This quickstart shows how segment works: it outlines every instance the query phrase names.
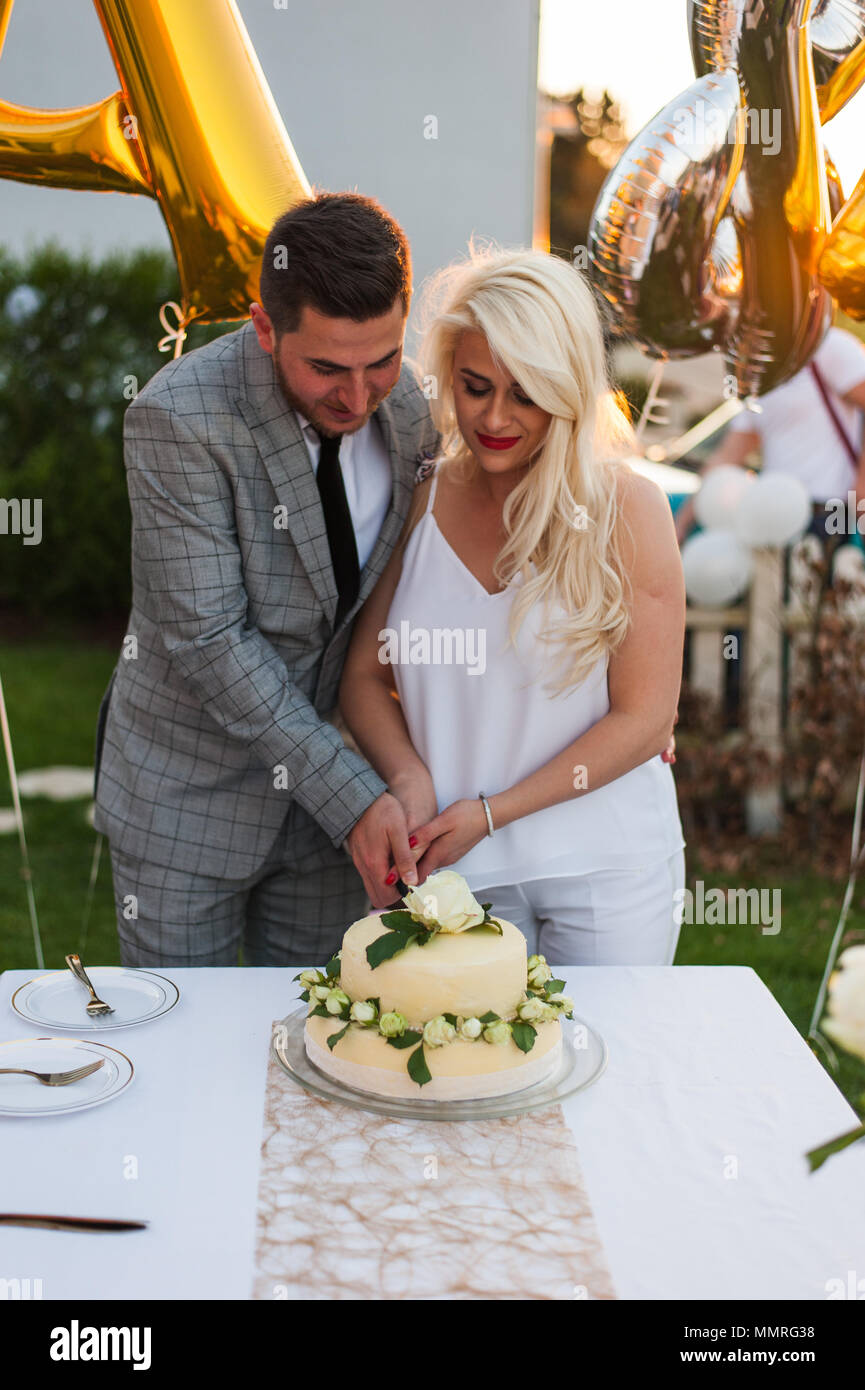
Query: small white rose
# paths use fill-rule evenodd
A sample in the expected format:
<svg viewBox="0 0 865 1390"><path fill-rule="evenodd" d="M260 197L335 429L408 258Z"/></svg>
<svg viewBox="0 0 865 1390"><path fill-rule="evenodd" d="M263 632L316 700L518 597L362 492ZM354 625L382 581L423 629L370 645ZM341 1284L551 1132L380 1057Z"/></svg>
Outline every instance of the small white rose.
<svg viewBox="0 0 865 1390"><path fill-rule="evenodd" d="M545 961L539 961L536 965L528 970L527 977L529 986L534 989L542 989L544 984L549 980L553 978L552 971Z"/></svg>
<svg viewBox="0 0 865 1390"><path fill-rule="evenodd" d="M311 987L310 992L311 997L319 1001L323 1001L327 999L331 991L332 987L325 984L317 984Z"/></svg>
<svg viewBox="0 0 865 1390"><path fill-rule="evenodd" d="M500 1019L485 1026L483 1036L486 1042L496 1045L500 1045L508 1042L511 1037L511 1028L510 1024Z"/></svg>
<svg viewBox="0 0 865 1390"><path fill-rule="evenodd" d="M456 1028L440 1015L425 1023L423 1030L423 1041L431 1047L442 1046L454 1040L456 1036Z"/></svg>
<svg viewBox="0 0 865 1390"><path fill-rule="evenodd" d="M403 1015L395 1011L387 1011L380 1016L379 1023L379 1032L386 1037L393 1037L402 1036L406 1029L407 1021Z"/></svg>
<svg viewBox="0 0 865 1390"><path fill-rule="evenodd" d="M467 1040L476 1040L480 1035L483 1030L483 1025L477 1017L470 1017L458 1020L458 1032L460 1037Z"/></svg>
<svg viewBox="0 0 865 1390"><path fill-rule="evenodd" d="M542 1020L548 1012L547 1007L543 1001L537 998L530 998L518 1006L517 1012L520 1019L525 1022L537 1022Z"/></svg>
<svg viewBox="0 0 865 1390"><path fill-rule="evenodd" d="M574 1006L574 1001L569 997L562 993L557 993L552 995L548 996L547 1003L555 1005L558 1011L567 1014L572 1013Z"/></svg>
<svg viewBox="0 0 865 1390"><path fill-rule="evenodd" d="M484 910L472 894L464 878L453 870L443 870L429 876L424 883L409 891L404 900L414 920L429 926L436 925L443 933L456 934L483 922Z"/></svg>
<svg viewBox="0 0 865 1390"><path fill-rule="evenodd" d="M349 999L342 989L338 988L332 988L328 992L325 1002L325 1007L328 1013L335 1015L341 1014L344 1007L350 1003Z"/></svg>
<svg viewBox="0 0 865 1390"><path fill-rule="evenodd" d="M324 973L317 969L305 970L300 974L299 981L302 988L311 990L315 985L323 983L325 979Z"/></svg>
<svg viewBox="0 0 865 1390"><path fill-rule="evenodd" d="M370 1023L375 1020L377 1011L374 1004L368 1001L357 1001L351 1005L350 1014L351 1020L363 1024Z"/></svg>

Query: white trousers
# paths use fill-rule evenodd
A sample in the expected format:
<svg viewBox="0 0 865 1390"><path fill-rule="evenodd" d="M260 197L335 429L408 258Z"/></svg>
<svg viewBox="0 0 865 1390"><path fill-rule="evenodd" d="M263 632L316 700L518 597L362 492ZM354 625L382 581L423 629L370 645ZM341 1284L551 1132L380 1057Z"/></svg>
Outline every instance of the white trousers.
<svg viewBox="0 0 865 1390"><path fill-rule="evenodd" d="M676 919L680 901L674 895L685 886L685 850L678 850L670 857L646 869L600 871L578 876L535 879L518 884L471 889L478 902L491 902L491 912L513 922L526 935L528 954L543 954L551 966L582 965L672 965L681 926Z"/></svg>

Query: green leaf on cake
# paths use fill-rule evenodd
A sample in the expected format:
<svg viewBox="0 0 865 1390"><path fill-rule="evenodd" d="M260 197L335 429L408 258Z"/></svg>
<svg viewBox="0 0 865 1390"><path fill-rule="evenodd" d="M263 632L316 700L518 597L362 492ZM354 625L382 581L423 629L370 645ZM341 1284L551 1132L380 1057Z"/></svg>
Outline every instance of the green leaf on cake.
<svg viewBox="0 0 865 1390"><path fill-rule="evenodd" d="M334 1016L330 1014L323 1004L320 1004L309 1013L308 1017L323 1017L332 1020Z"/></svg>
<svg viewBox="0 0 865 1390"><path fill-rule="evenodd" d="M366 1002L374 1005L377 1013L381 1013L380 1006L380 1000L379 996L374 998L369 998Z"/></svg>
<svg viewBox="0 0 865 1390"><path fill-rule="evenodd" d="M516 1019L511 1025L511 1031L513 1040L522 1052L527 1053L532 1049L536 1036L536 1030L531 1024Z"/></svg>
<svg viewBox="0 0 865 1390"><path fill-rule="evenodd" d="M423 1041L420 1045L408 1058L407 1070L410 1078L421 1087L433 1079L425 1061Z"/></svg>
<svg viewBox="0 0 865 1390"><path fill-rule="evenodd" d="M489 1011L481 1016L479 1021L485 1024L494 1022L499 1020L499 1017L495 1012Z"/></svg>
<svg viewBox="0 0 865 1390"><path fill-rule="evenodd" d="M400 930L413 923L413 919L408 909L401 909L381 914L380 918L380 922L390 930Z"/></svg>
<svg viewBox="0 0 865 1390"><path fill-rule="evenodd" d="M480 904L484 910L484 916L483 920L479 925L493 928L499 935L503 935L503 928L500 922L495 918L490 916L489 910L490 904Z"/></svg>
<svg viewBox="0 0 865 1390"><path fill-rule="evenodd" d="M394 956L406 948L414 938L419 930L419 926L414 925L414 929L410 931L392 929L368 945L366 949L366 957L371 969L375 969L384 961Z"/></svg>
<svg viewBox="0 0 865 1390"><path fill-rule="evenodd" d="M308 1002L310 998L309 990L305 989L299 997L299 999L305 1001L303 1002Z"/></svg>
<svg viewBox="0 0 865 1390"><path fill-rule="evenodd" d="M417 943L420 947L426 945L438 933L434 930L429 930L421 928L421 929L417 936Z"/></svg>
<svg viewBox="0 0 865 1390"><path fill-rule="evenodd" d="M457 1026L457 1016L452 1013L447 1012L442 1015L448 1023L455 1027Z"/></svg>
<svg viewBox="0 0 865 1390"><path fill-rule="evenodd" d="M329 978L338 978L340 974L341 964L340 959L335 954L328 962L325 968L325 975Z"/></svg>
<svg viewBox="0 0 865 1390"><path fill-rule="evenodd" d="M545 982L544 989L546 995L550 994L564 992L567 983L563 980L551 979Z"/></svg>
<svg viewBox="0 0 865 1390"><path fill-rule="evenodd" d="M404 1049L412 1046L416 1046L420 1035L416 1032L407 1031L400 1036L388 1037L386 1040L388 1045L392 1046L399 1049Z"/></svg>
<svg viewBox="0 0 865 1390"><path fill-rule="evenodd" d="M326 1039L328 1047L332 1050L335 1045L345 1034L350 1026L347 1022L344 1027L336 1033L330 1034Z"/></svg>

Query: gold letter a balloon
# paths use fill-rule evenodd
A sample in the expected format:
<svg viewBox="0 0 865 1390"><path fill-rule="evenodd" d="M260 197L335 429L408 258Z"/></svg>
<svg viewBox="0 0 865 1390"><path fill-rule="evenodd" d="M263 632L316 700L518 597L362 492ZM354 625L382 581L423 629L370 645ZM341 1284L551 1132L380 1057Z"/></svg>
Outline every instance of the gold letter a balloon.
<svg viewBox="0 0 865 1390"><path fill-rule="evenodd" d="M158 199L174 248L182 284L182 324L246 318L250 301L257 299L261 256L266 235L277 217L310 191L234 0L209 0L205 7L190 0L94 0L120 80L121 90L95 105L57 112L26 108L0 101L0 176L58 187L144 194ZM0 0L0 52L14 1Z"/></svg>

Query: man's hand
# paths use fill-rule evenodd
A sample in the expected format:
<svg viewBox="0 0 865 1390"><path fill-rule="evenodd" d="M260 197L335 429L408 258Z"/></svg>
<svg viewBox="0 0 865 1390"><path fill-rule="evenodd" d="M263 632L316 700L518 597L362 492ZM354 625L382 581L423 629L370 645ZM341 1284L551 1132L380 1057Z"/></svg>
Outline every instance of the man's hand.
<svg viewBox="0 0 865 1390"><path fill-rule="evenodd" d="M395 901L399 894L392 884L386 884L392 862L395 866L394 883L397 876L410 886L418 883L414 854L408 843L408 829L405 814L399 800L385 792L371 804L352 829L347 838L347 846L374 908L384 908Z"/></svg>

